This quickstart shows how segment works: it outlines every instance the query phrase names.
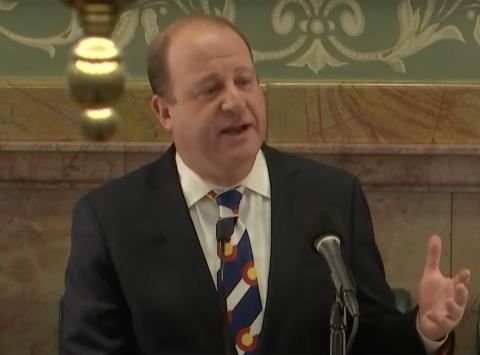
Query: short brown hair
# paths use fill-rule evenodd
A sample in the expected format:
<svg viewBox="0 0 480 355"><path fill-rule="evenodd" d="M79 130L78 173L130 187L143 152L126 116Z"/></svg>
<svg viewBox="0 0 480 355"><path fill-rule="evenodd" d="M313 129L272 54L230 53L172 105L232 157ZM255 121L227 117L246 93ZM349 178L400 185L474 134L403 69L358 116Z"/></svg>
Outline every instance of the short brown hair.
<svg viewBox="0 0 480 355"><path fill-rule="evenodd" d="M253 61L253 57L251 47L245 36L230 22L224 18L208 15L196 14L182 17L176 20L159 33L151 42L147 50L147 69L148 77L153 93L169 100L174 100L171 91L170 75L168 61L168 51L177 29L183 28L196 22L201 22L225 28L229 28L239 35L248 48Z"/></svg>

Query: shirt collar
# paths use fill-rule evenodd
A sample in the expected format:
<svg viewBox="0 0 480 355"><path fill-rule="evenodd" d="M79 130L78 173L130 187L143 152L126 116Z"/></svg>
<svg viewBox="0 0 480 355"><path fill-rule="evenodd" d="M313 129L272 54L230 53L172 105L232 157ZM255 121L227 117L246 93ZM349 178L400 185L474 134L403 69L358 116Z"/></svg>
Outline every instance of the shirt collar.
<svg viewBox="0 0 480 355"><path fill-rule="evenodd" d="M227 189L226 187L221 187L203 179L185 164L178 153L177 151L175 158L181 186L187 205L189 208L213 190L220 191ZM270 198L270 183L267 165L263 152L259 149L254 164L250 172L242 182L238 183L246 188L267 198Z"/></svg>

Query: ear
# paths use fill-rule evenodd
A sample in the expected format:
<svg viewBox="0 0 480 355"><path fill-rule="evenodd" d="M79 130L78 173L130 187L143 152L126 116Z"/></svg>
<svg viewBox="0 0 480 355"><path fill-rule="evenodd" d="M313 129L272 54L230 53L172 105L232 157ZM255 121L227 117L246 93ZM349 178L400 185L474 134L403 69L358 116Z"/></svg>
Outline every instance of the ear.
<svg viewBox="0 0 480 355"><path fill-rule="evenodd" d="M153 95L151 99L150 105L152 110L156 116L160 123L167 131L171 132L172 128L172 121L171 123L172 118L170 112L170 106L167 102L163 97L157 95Z"/></svg>

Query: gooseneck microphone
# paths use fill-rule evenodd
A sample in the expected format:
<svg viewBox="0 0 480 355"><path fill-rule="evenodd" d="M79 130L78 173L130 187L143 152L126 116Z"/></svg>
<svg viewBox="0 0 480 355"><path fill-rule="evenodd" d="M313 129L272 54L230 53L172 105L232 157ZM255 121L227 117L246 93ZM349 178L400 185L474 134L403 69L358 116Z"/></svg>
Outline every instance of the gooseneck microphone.
<svg viewBox="0 0 480 355"><path fill-rule="evenodd" d="M340 251L340 239L336 235L328 233L317 237L314 242L314 247L318 253L322 254L326 260L331 271L331 276L338 293L342 298L346 308L352 316L359 316L359 308L356 296L356 289L342 258Z"/></svg>
<svg viewBox="0 0 480 355"><path fill-rule="evenodd" d="M347 229L344 220L336 210L332 209L323 209L315 211L313 214L306 215L306 230L315 250L325 258L329 267L331 274L331 278L336 289L336 299L332 305L330 319L330 355L345 355L351 352L358 328L359 322L359 306L356 297L356 289L351 277L341 255L340 240L340 236L347 236ZM345 347L345 334L347 318L346 311L351 314L353 322L347 345Z"/></svg>

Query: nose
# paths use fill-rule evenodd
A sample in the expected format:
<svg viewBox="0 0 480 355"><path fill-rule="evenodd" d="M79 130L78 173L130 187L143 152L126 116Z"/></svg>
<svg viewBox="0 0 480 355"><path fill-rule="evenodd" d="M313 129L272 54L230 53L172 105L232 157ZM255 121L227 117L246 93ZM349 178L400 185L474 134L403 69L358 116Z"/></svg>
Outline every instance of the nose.
<svg viewBox="0 0 480 355"><path fill-rule="evenodd" d="M225 88L225 92L224 97L222 103L222 110L228 112L235 112L237 113L244 109L246 105L246 102L242 92L235 84L236 83L231 83Z"/></svg>

